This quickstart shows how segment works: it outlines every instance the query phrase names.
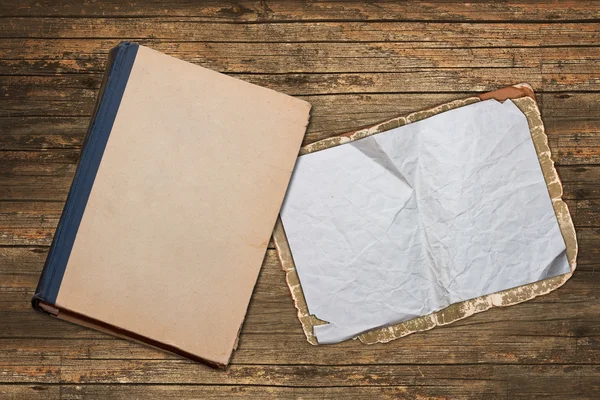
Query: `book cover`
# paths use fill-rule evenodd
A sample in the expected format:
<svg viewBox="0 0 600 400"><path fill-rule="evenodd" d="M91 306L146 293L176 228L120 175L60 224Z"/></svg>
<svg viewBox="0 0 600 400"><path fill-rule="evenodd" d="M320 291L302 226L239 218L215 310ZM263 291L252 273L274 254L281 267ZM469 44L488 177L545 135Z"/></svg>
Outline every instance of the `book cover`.
<svg viewBox="0 0 600 400"><path fill-rule="evenodd" d="M45 266L32 302L35 309L61 318L142 342L220 367L227 365L235 347L251 296L308 122L310 106L307 102L200 67L133 43L122 43L111 51L107 69L73 182Z"/></svg>

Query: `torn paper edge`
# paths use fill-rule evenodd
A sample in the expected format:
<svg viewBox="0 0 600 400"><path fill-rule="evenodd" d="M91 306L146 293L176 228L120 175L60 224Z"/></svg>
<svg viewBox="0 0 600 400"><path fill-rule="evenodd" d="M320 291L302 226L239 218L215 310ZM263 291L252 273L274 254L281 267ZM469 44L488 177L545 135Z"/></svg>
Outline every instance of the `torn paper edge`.
<svg viewBox="0 0 600 400"><path fill-rule="evenodd" d="M571 269L570 273L495 293L453 304L439 311L383 328L375 328L354 338L366 344L385 343L418 332L429 330L435 327L449 324L495 307L504 307L514 305L547 294L563 285L572 275L576 268L576 260L578 248L574 226L566 203L562 200L563 188L554 164L538 106L533 97L533 90L526 83L499 90L517 89L524 97L510 99L526 116L536 151L566 246L567 256ZM429 109L394 118L370 127L322 140L302 147L300 154L307 154L343 144L427 118L446 111L478 102L490 96L485 95L452 101ZM313 333L313 326L328 323L320 320L309 312L282 223L278 217L273 236L275 246L280 263L286 275L286 281L297 310L297 314L308 342L314 345L319 344ZM505 97L497 99L504 102Z"/></svg>

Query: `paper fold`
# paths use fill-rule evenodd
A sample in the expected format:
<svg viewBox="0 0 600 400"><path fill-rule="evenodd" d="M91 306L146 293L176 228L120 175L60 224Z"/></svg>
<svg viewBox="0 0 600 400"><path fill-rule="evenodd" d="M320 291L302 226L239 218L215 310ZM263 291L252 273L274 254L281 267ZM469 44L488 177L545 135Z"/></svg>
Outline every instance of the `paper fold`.
<svg viewBox="0 0 600 400"><path fill-rule="evenodd" d="M451 112L438 115L420 123L411 124L325 151L319 151L303 156L317 161L309 163L298 162L282 215L309 312L330 324L314 326L314 333L321 343L337 342L376 328L425 317L452 304L494 293L572 271L565 254L565 247L532 141L527 118L510 100L502 103L491 100L472 105L471 119L467 118L468 106L454 111L460 117L448 119ZM476 235L467 235L476 215L492 215L504 207L507 225L492 226L503 243L516 242L503 257L517 259L513 264L491 259L495 240L494 232L486 232L486 242L472 243ZM481 132L460 142L447 133L453 123L476 124ZM517 245L524 237L511 236L515 223L532 231L524 246ZM500 170L506 177L498 176L497 163L508 157L518 169ZM294 237L308 228L310 236L303 244ZM441 156L458 161L443 165L431 163ZM308 213L307 220L294 226L292 219ZM305 173L310 177L308 186L296 185ZM485 179L476 186L468 180L483 174ZM492 196L509 187L513 196ZM324 181L314 182L319 171L326 171ZM484 202L475 188L489 195ZM465 260L476 264L477 268L467 267ZM545 211L539 215L530 213L541 208ZM530 241L536 237L542 237L542 242ZM458 183L448 177L460 176ZM297 199L290 205L290 195Z"/></svg>

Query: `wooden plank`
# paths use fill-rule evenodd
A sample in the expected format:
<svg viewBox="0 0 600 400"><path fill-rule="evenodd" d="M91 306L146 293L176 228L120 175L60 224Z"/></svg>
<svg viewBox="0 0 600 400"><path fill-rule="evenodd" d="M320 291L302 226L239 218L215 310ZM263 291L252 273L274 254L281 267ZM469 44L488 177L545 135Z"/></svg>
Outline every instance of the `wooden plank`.
<svg viewBox="0 0 600 400"><path fill-rule="evenodd" d="M0 247L0 270L0 275L21 274L31 274L37 276L40 274L48 252L48 247L21 247L11 246L9 247Z"/></svg>
<svg viewBox="0 0 600 400"><path fill-rule="evenodd" d="M564 287L550 294L516 306L488 311L456 323L448 327L434 330L460 336L468 332L479 332L489 330L495 334L516 335L600 336L600 325L595 318L589 318L599 312L600 280L595 272L581 268ZM37 283L37 275L33 274L14 275L19 270L16 265L12 274L1 275L3 283L0 287L0 318L3 322L0 338L34 337L41 338L98 338L106 335L48 317L31 311L29 302ZM273 250L269 250L258 281L243 330L243 334L272 333L302 333L280 266ZM597 265L599 228L582 228L577 232L580 238L582 258L588 257L593 265ZM43 258L40 253L40 271L43 264Z"/></svg>
<svg viewBox="0 0 600 400"><path fill-rule="evenodd" d="M401 386L395 385L384 387L380 386L362 387L331 387L327 388L297 387L292 388L264 386L202 386L191 385L187 386L135 385L105 385L65 386L60 390L64 399L105 399L108 393L115 400L141 398L150 400L159 399L203 398L220 399L242 398L253 399L280 399L289 398L335 400L350 398L359 400L436 399L470 399L474 400L515 399L526 399L539 398L550 392L554 398L597 399L597 384L594 377L587 376L582 379L582 384L589 385L589 389L572 387L568 380L578 380L570 374L557 380L556 385L544 386L544 378L539 378L535 384L528 390L525 377L508 377L497 381L484 377L477 381L457 379L454 383L447 381L445 385L419 386L411 385ZM413 368L414 378L417 382L423 379L417 368ZM556 387L565 383L566 387Z"/></svg>
<svg viewBox="0 0 600 400"><path fill-rule="evenodd" d="M0 370L4 376L0 376L0 384L11 383L58 383L60 380L60 359L57 357L44 357L43 358L16 360L12 360L10 366L4 366L0 365Z"/></svg>
<svg viewBox="0 0 600 400"><path fill-rule="evenodd" d="M0 274L31 274L38 276L40 273L47 255L49 244L43 244L44 247L28 246L30 247L0 247L0 257L3 261L0 265ZM587 266L594 269L600 255L600 247L596 245L600 238L600 230L596 228L580 228L578 231L579 253L578 262L580 270ZM275 257L269 252L264 265L271 265L268 263L275 262L269 257ZM56 212L54 218L57 218L59 212ZM34 284L29 288L33 290ZM51 235L55 234L52 230ZM272 249L273 245L268 247Z"/></svg>
<svg viewBox="0 0 600 400"><path fill-rule="evenodd" d="M0 246L16 245L21 246L49 246L51 242L62 211L70 183L70 179L66 177L61 180L57 179L44 179L36 183L39 185L28 185L25 192L18 194L29 198L24 201L15 201L15 199L6 199L0 202ZM600 191L597 181L586 183L564 183L564 199L570 199L577 196L577 200L569 201L569 205L572 210L572 217L577 228L586 227L596 227L600 226L595 209ZM61 183L62 190L53 185ZM43 197L45 201L39 201L35 198ZM41 187L41 190L35 191L36 187ZM48 198L56 199L48 202ZM582 215L578 214L581 208Z"/></svg>
<svg viewBox="0 0 600 400"><path fill-rule="evenodd" d="M560 166L557 169L563 185L565 194L564 198L585 199L596 199L600 198L600 168L597 166L589 166L582 165L570 167ZM575 152L579 155L586 153L584 148L581 152L578 148ZM577 212L575 207L573 213ZM566 158L570 158L569 153ZM575 203L571 205L577 207ZM574 221L576 218L574 213Z"/></svg>
<svg viewBox="0 0 600 400"><path fill-rule="evenodd" d="M28 201L54 201L63 202L65 201L72 182L73 174L70 172L61 176L0 176L0 185L1 195L5 200ZM6 244L4 239L0 239L0 243ZM2 216L0 216L0 220L3 220Z"/></svg>
<svg viewBox="0 0 600 400"><path fill-rule="evenodd" d="M16 184L25 183L29 177L32 181L36 179L43 180L52 177L72 177L75 171L78 158L81 150L79 146L65 149L37 149L0 151L0 179L5 179L1 182L7 182L11 178L20 178L24 179ZM579 165L588 165L587 173L581 177L590 177L594 172L594 164L600 164L600 133L583 133L581 134L549 135L549 142L553 158L558 165L566 168ZM21 135L24 145L18 147L27 147L28 135ZM0 195L0 199L8 199L12 196ZM0 186L9 186L9 183L0 183ZM20 192L26 192L26 188L20 188ZM58 186L57 190L62 192L62 187ZM307 143L313 137L306 138ZM322 138L333 136L328 134Z"/></svg>
<svg viewBox="0 0 600 400"><path fill-rule="evenodd" d="M58 163L39 161L39 162L29 159L32 161L16 162L4 161L0 166L0 175L6 177L36 177L73 176L76 168L76 162L64 163ZM40 152L30 152L27 154L36 154L42 156L38 153L47 153L40 150Z"/></svg>
<svg viewBox="0 0 600 400"><path fill-rule="evenodd" d="M24 227L47 228L54 229L54 225L35 225L38 219L48 218L47 222L55 223L62 209L62 205L46 206L44 210L35 205L31 206L26 203L15 204L10 202L65 202L72 181L76 166L75 162L68 164L56 164L33 160L29 162L5 162L0 171L0 201L6 202L0 209L0 226L11 228ZM554 161L559 165L559 174L564 175L566 179L563 183L564 191L563 198L576 201L596 199L600 199L600 167L596 165L591 165L586 168L584 173L571 173L577 169L580 162L600 161L600 147L586 148L582 149L568 146L555 148L552 139L551 146ZM45 243L31 242L24 242L18 244L41 245ZM0 245L10 244L0 236ZM595 136L596 143L600 143L600 133ZM78 150L73 149L73 156L77 156ZM28 157L38 152L27 152ZM19 210L31 214L19 214ZM581 180L576 180L575 176L581 176ZM575 214L574 217L575 224L578 225ZM572 144L578 139L573 138ZM46 155L40 153L40 158ZM10 237L16 240L16 235Z"/></svg>
<svg viewBox="0 0 600 400"><path fill-rule="evenodd" d="M571 59L577 60L586 56L593 59L598 47L581 46L539 47L472 47L456 46L448 48L422 46L418 43L382 41L355 42L193 42L150 39L137 42L162 52L195 63L216 69L232 72L259 72L266 73L327 71L336 72L380 71L387 72L396 65L388 63L396 58L405 62L404 67L457 67L466 64L470 56L474 66L488 66L511 67L534 65L542 61L559 61L558 55L562 54L566 65ZM10 38L0 41L1 60L69 61L61 72L94 72L103 71L109 50L120 42L123 38L109 39L33 39ZM338 58L346 58L354 61L357 65L344 65ZM279 64L284 64L287 60L293 63L286 69L274 69ZM50 66L39 71L47 73L53 71ZM375 62L370 59L388 57ZM34 74L23 69L22 73ZM240 63L240 59L247 62Z"/></svg>
<svg viewBox="0 0 600 400"><path fill-rule="evenodd" d="M34 246L22 247L8 246L10 247L0 247L0 274L32 274L38 277L41 272L48 253L48 247L38 247ZM599 263L600 255L600 246L596 245L600 238L600 229L596 228L579 228L578 233L579 255L577 260L578 266L578 271L585 270L594 270ZM271 260L272 254L268 252L265 266L270 264ZM274 268L278 270L277 263ZM273 249L272 244L268 248Z"/></svg>
<svg viewBox="0 0 600 400"><path fill-rule="evenodd" d="M0 174L16 176L53 175L52 171L73 171L87 128L90 117L17 117L9 120L0 118L0 125L6 125L7 132L0 134L0 158L6 164L0 165ZM356 95L364 100L357 103L349 96L318 96L314 103L310 124L304 139L304 144L310 143L366 126L409 112L411 106L402 104L407 103L412 99L416 103L423 103L424 108L437 104L417 95L396 95L364 96ZM563 166L575 165L600 164L600 118L595 119L594 114L590 114L590 118L580 117L554 117L542 106L545 123L554 161ZM374 103L373 97L385 96L390 102L380 106ZM41 161L52 157L65 160L64 165ZM338 112L330 111L330 107L324 106L326 100L340 107ZM68 150L74 151L64 152L49 152L45 150ZM19 132L19 125L26 127ZM347 105L343 104L344 99L348 100ZM445 95L446 99L455 96ZM47 131L56 133L43 134ZM433 96L441 99L443 96Z"/></svg>
<svg viewBox="0 0 600 400"><path fill-rule="evenodd" d="M20 102L18 108L0 101L0 106L4 107L4 118L0 117L0 126L6 130L0 130L0 150L80 149L89 121L89 114L93 108L97 91L93 90L53 87L43 88L15 87L14 101ZM460 98L471 96L473 92L455 93L411 93L322 95L301 97L313 105L310 122L304 143L309 143L388 119L400 115ZM552 150L564 148L562 164L589 164L600 163L600 158L596 152L600 130L600 93L542 93L537 95ZM24 159L24 153L17 153L12 160ZM67 113L72 116L56 117ZM15 115L15 107L21 116ZM7 156L0 155L4 161Z"/></svg>
<svg viewBox="0 0 600 400"><path fill-rule="evenodd" d="M41 114L51 115L68 113L72 115L83 114L83 117L48 117L10 116L0 119L0 125L7 128L0 136L0 149L19 150L29 150L43 148L79 148L87 127L97 92L66 88L48 88L45 94L34 88L15 88L15 101L19 101L26 115ZM399 93L395 94L352 94L340 95L308 96L302 97L313 104L311 119L305 142L308 143L363 126L371 124L402 114L471 95L472 93ZM573 134L577 142L571 145L578 147L598 147L594 134L586 140L585 133L600 133L600 95L596 93L543 93L537 95L548 134L552 136L566 133ZM576 163L599 163L597 155L585 154ZM568 145L559 138L561 145ZM8 110L9 115L14 114L13 110ZM576 157L578 152L572 152Z"/></svg>
<svg viewBox="0 0 600 400"><path fill-rule="evenodd" d="M225 3L213 0L200 3L188 0L183 2L146 2L142 7L138 3L124 4L118 0L106 0L100 3L84 3L74 0L63 1L58 4L47 0L13 0L0 3L0 14L7 17L22 16L53 16L142 17L194 17L209 21L225 21L229 22L252 21L312 21L316 20L337 21L360 21L367 20L408 21L412 20L423 21L543 21L596 20L600 18L600 8L597 2L590 0L563 0L550 4L542 0L525 1L521 0L499 3L494 1L474 1L465 6L462 2L439 0L424 3L383 1L375 3L358 3L350 1L322 2L287 2L237 1L233 3Z"/></svg>
<svg viewBox="0 0 600 400"><path fill-rule="evenodd" d="M0 159L3 163L0 167L0 176L6 179L19 177L24 179L23 184L28 179L51 177L73 176L85 130L78 134L78 140L73 140L71 146L54 148L45 143L40 147L37 139L41 137L35 131L30 135L24 134L5 137L0 135L0 143L10 150L0 151ZM554 161L560 166L567 166L600 164L600 132L587 133L565 134L554 132L548 139ZM310 143L318 139L334 136L334 132L328 133L318 133L310 127L304 142ZM319 116L315 116L315 124L321 123ZM366 114L364 118L378 118ZM589 171L588 176L593 170L593 165ZM352 119L355 123L360 117ZM0 186L9 184L0 182ZM12 150L13 145L18 149ZM27 190L21 187L22 192ZM49 119L49 124L53 120Z"/></svg>
<svg viewBox="0 0 600 400"><path fill-rule="evenodd" d="M7 117L0 120L0 126L4 129L0 134L0 150L26 150L80 148L82 144L90 119L89 115L84 117Z"/></svg>
<svg viewBox="0 0 600 400"><path fill-rule="evenodd" d="M549 136L549 143L552 153L552 158L558 165L563 166L594 164L600 164L600 134L596 133L581 133L583 134L553 135ZM578 198L576 194L570 198Z"/></svg>
<svg viewBox="0 0 600 400"><path fill-rule="evenodd" d="M561 180L563 184L579 183L584 182L592 182L596 180L600 179L600 167L593 165L580 165L576 166L560 166L556 168L560 176Z"/></svg>
<svg viewBox="0 0 600 400"><path fill-rule="evenodd" d="M242 366L232 365L225 372L212 370L189 362L161 361L123 361L116 363L111 360L102 361L76 360L65 359L61 368L62 380L81 383L108 383L118 381L123 383L232 384L248 385L334 387L388 386L401 385L427 388L433 386L439 389L453 390L455 379L460 380L463 386L476 386L487 381L492 387L496 385L504 389L507 383L514 385L533 392L550 388L573 395L590 389L587 385L600 383L600 367L592 365L573 366L569 365L542 365L533 367L525 365L518 365L423 366L391 365L345 366L295 366L291 365L277 366ZM527 379L522 379L523 374L527 374ZM600 387L595 393L600 393Z"/></svg>
<svg viewBox="0 0 600 400"><path fill-rule="evenodd" d="M22 399L41 400L60 399L60 386L48 385L23 384L19 385L4 385L0 384L0 398L7 399Z"/></svg>
<svg viewBox="0 0 600 400"><path fill-rule="evenodd" d="M480 380L486 376L491 381L515 378L527 371L531 380L547 381L543 378L555 378L574 392L579 386L578 378L595 378L596 382L600 381L598 374L600 368L596 366L536 366L518 365L433 366L423 365L418 367L417 372L413 366L402 365L336 366L324 366L318 365L304 366L286 365L282 366L242 365L232 365L225 371L216 371L188 361L172 360L141 360L129 361L64 359L61 368L61 376L64 381L82 383L108 383L116 381L123 383L227 384L248 385L299 386L321 387L414 385L419 386L450 386L448 380L459 379L467 382ZM421 379L414 379L421 374Z"/></svg>
<svg viewBox="0 0 600 400"><path fill-rule="evenodd" d="M533 364L560 363L583 364L595 363L600 355L599 328L593 317L593 309L570 318L568 313L577 306L564 303L560 305L548 303L543 308L554 308L557 312L553 317L548 313L541 318L532 319L533 313L541 308L529 309L529 318L518 312L526 303L503 310L494 310L469 318L470 324L452 325L413 335L385 344L365 345L356 341L351 341L330 346L313 346L307 343L296 319L287 323L269 321L276 331L249 332L249 328L245 328L240 337L240 344L234 355L233 364L294 364L298 365L327 364L343 365L366 364L471 364L476 363ZM115 339L95 331L31 312L25 313L10 313L9 324L19 316L22 327L18 334L0 340L0 370L16 363L24 364L47 359L47 367L65 358L150 360L179 359L177 356L125 340ZM294 310L290 303L290 308L278 310L293 316Z"/></svg>
<svg viewBox="0 0 600 400"><path fill-rule="evenodd" d="M600 343L595 338L551 337L551 331L542 336L522 338L518 330L513 336L494 331L482 332L455 331L449 334L448 328L412 336L384 345L365 346L355 341L333 346L312 346L305 342L301 334L289 335L243 335L239 350L236 354L229 375L210 370L195 363L122 340L1 340L3 350L0 354L0 381L17 383L25 381L56 382L60 375L61 381L82 383L95 382L107 383L112 379L124 383L202 383L217 382L235 384L248 383L240 380L248 365L256 364L273 366L262 384L291 385L281 377L293 371L279 375L281 363L310 367L331 365L346 366L367 372L373 363L383 363L395 374L401 374L406 364L428 366L433 370L443 365L487 365L491 363L536 365L549 362L560 364L569 362L587 364L597 359ZM318 379L296 384L328 385L325 380ZM390 365L400 365L399 371L395 371ZM384 379L376 384L391 384ZM369 365L359 369L359 365Z"/></svg>
<svg viewBox="0 0 600 400"><path fill-rule="evenodd" d="M147 44L154 49L181 59L216 70L229 73L259 73L362 72L391 72L425 68L489 67L493 68L538 67L545 58L540 59L539 53L548 53L547 49L513 48L419 48L412 44L388 42L350 43L236 43L161 42L152 41ZM51 39L3 39L0 50L3 54L0 69L1 74L24 74L28 75L58 73L79 73L102 72L105 66L108 51L121 40L77 39L73 40ZM570 56L577 61L582 58L579 51ZM590 57L594 55L594 46L586 49ZM548 62L556 61L550 52Z"/></svg>
<svg viewBox="0 0 600 400"><path fill-rule="evenodd" d="M534 69L544 77L573 80L572 76L583 74L593 76L592 72L598 72L597 61L600 57L600 47L485 48L422 48L411 43L391 42L374 42L275 43L179 42L150 40L141 42L159 51L193 63L225 73L248 73L275 74L304 73L407 72L426 69L465 68L510 68L523 69ZM119 43L120 39L3 39L0 43L0 74L43 75L58 73L82 73L103 72L109 50Z"/></svg>
<svg viewBox="0 0 600 400"><path fill-rule="evenodd" d="M406 390L421 391L425 394L440 396L466 395L483 390L487 392L494 390L503 395L520 393L530 395L549 390L556 394L568 395L578 398L580 394L598 394L599 368L594 365L541 365L537 366L519 365L456 365L452 366L404 365L337 366L257 365L232 365L225 371L212 370L200 364L176 360L143 360L129 361L64 359L59 378L64 382L71 382L83 386L87 384L109 384L115 382L122 384L192 384L265 386L288 388L350 388L355 389L399 386ZM56 380L58 375L50 378Z"/></svg>
<svg viewBox="0 0 600 400"><path fill-rule="evenodd" d="M0 245L50 245L64 205L62 201L58 202L0 202Z"/></svg>
<svg viewBox="0 0 600 400"><path fill-rule="evenodd" d="M240 346L234 354L231 365L283 365L287 364L304 365L318 364L325 365L411 364L428 365L489 364L493 363L538 365L547 363L590 364L600 355L600 344L596 338L552 335L551 331L543 335L523 335L516 331L514 335L502 330L495 331L489 330L461 331L459 335L450 334L442 329L419 338L420 334L400 339L398 344L380 344L367 346L356 341L343 342L334 346L311 346L301 333L242 334ZM18 338L14 339L0 339L0 348L7 349L0 352L0 370L9 375L13 367L41 360L45 366L52 366L64 359L115 360L171 360L182 361L181 357L126 340L109 338L87 339L41 339Z"/></svg>
<svg viewBox="0 0 600 400"><path fill-rule="evenodd" d="M522 47L585 45L597 46L600 33L600 25L596 23L492 23L478 24L455 22L319 22L271 23L265 24L208 22L196 17L164 17L156 18L42 18L7 18L0 26L0 38L99 39L135 40L141 43L156 43L161 41L198 42L236 42L240 43L261 42L293 43L298 42L396 42L409 43L416 47Z"/></svg>
<svg viewBox="0 0 600 400"><path fill-rule="evenodd" d="M518 75L520 81L530 82L538 92L573 91L587 90L596 92L600 87L600 75L593 72L583 74L557 75L559 81L551 75L544 77L534 68L464 68L436 69L398 73L364 73L282 74L270 75L240 74L235 76L247 81L297 96L333 95L331 94L417 93L454 92L456 98L466 90L471 93L491 91L513 82ZM55 76L0 76L0 93L4 98L0 103L0 116L5 121L20 116L87 116L92 112L96 96L101 74L84 75L83 74Z"/></svg>
<svg viewBox="0 0 600 400"><path fill-rule="evenodd" d="M586 306L586 302L592 303L598 300L569 300L569 295L564 293L567 289L561 289L563 294L547 297L543 301L526 303L506 309L489 311L448 327L440 328L440 334L453 335L464 335L466 330L479 337L479 333L486 332L501 336L519 335L540 336L572 336L587 337L600 335L600 329L592 316L598 314L598 306L593 304ZM3 330L0 334L4 338L79 338L92 339L104 337L101 333L28 311L0 311L3 321ZM260 310L254 305L245 323L242 338L254 334L293 334L304 340L291 300L286 305L282 303L277 306L267 302L258 302L269 310ZM422 340L431 339L431 335L406 342L404 338L390 348L403 344L414 343L424 346ZM331 350L342 355L346 348L342 346ZM558 303L556 296L567 296L567 300ZM522 339L527 343L532 340ZM434 341L432 345L440 346ZM426 335L420 333L414 336ZM442 339L443 344L448 342Z"/></svg>
<svg viewBox="0 0 600 400"><path fill-rule="evenodd" d="M600 355L600 325L591 316L598 312L597 295L584 300L584 291L578 289L591 273L578 273L577 282L550 296L509 308L492 310L449 326L413 335L390 343L369 346L353 341L333 346L312 346L307 343L295 317L295 311L289 299L280 304L262 299L263 294L256 294L240 340L240 345L232 362L245 364L250 363L270 364L299 363L303 364L326 363L346 364L363 363L404 363L445 364L482 362L489 363L591 363ZM161 359L178 357L126 341L111 338L101 333L28 311L0 312L7 325L0 342L0 361L13 357L38 358L45 356L85 358ZM269 287L278 291L285 288L281 279ZM594 283L587 293L598 290L598 284ZM260 307L274 308L273 312L263 312Z"/></svg>
<svg viewBox="0 0 600 400"><path fill-rule="evenodd" d="M38 99L39 93L31 91L31 96L23 95L17 100L30 110L27 114L44 114L49 115L62 113L85 114L81 117L11 116L0 119L0 125L7 129L0 134L0 150L26 150L76 148L80 147L88 125L91 111L96 97L96 91L86 96L82 103L76 98L77 94L71 89L54 89L52 93L46 93L45 99ZM340 133L402 114L450 101L462 97L468 97L471 93L447 94L430 93L432 94L403 94L320 96L303 97L312 104L311 119L305 142L307 143Z"/></svg>
<svg viewBox="0 0 600 400"><path fill-rule="evenodd" d="M256 75L240 74L235 76L247 81L292 95L305 95L347 93L386 93L409 92L425 93L438 92L460 92L466 90L480 92L490 91L514 82L516 75L520 81L530 83L535 90L540 92L577 91L597 91L600 87L600 78L595 70L599 64L595 63L590 72L574 74L546 73L540 74L538 69L534 67L512 68L473 68L467 67L416 71L381 73L336 73L308 74L298 73L271 75Z"/></svg>
<svg viewBox="0 0 600 400"><path fill-rule="evenodd" d="M28 163L33 161L48 164L72 164L77 162L79 156L77 151L73 151L73 149L69 149L64 151L0 151L0 163ZM1 168L12 169L13 167L5 165L5 166Z"/></svg>
<svg viewBox="0 0 600 400"><path fill-rule="evenodd" d="M582 227L587 226L600 226L600 200L583 200L576 203L577 224Z"/></svg>
<svg viewBox="0 0 600 400"><path fill-rule="evenodd" d="M22 247L0 248L3 259L3 264L0 285L0 295L3 302L0 306L0 311L13 311L26 312L30 310L29 302L35 290L47 253L47 249ZM284 283L282 271L274 249L267 250L260 277L254 292L260 301L255 307L265 307L269 304L287 307L290 302L290 296L289 291ZM588 298L592 299L599 298L594 292L600 283L590 270L581 269L569 285L570 289L568 296L570 302L583 301ZM596 240L598 228L581 228L579 234L584 245L579 262L583 265L596 265L598 261L593 258L598 255L599 250L586 249L586 245ZM539 297L538 303L555 302L552 297ZM264 310L266 314L272 310Z"/></svg>
<svg viewBox="0 0 600 400"><path fill-rule="evenodd" d="M263 265L262 274L255 288L256 302L250 307L258 309L262 307L275 308L271 310L267 309L261 311L262 315L276 312L278 307L286 309L290 303L290 296L289 291L284 283L282 272L274 250L269 248ZM5 274L0 275L2 279L0 283L0 311L10 311L27 312L31 309L29 303L37 284L40 273L18 273L20 269L16 264L12 270ZM572 278L568 285L569 291L561 295L540 297L535 304L560 302L561 298L566 303L583 302L587 299L591 300L600 299L600 295L593 292L600 286L600 278L595 277L591 271L578 271L576 276ZM37 265L40 272L44 262ZM40 256L40 262L44 259ZM274 314L272 317L279 318Z"/></svg>
<svg viewBox="0 0 600 400"><path fill-rule="evenodd" d="M537 365L550 363L575 365L594 363L600 354L600 343L595 336L565 336L558 332L541 329L546 327L538 322L532 322L538 326L539 332L509 331L510 323L490 329L483 329L478 325L450 331L446 328L409 336L387 344L365 345L356 341L349 341L331 346L313 346L307 343L302 332L253 334L245 332L241 335L239 347L234 354L231 365L283 365L287 364L304 365L344 365L395 364L437 365L482 364L518 364ZM97 338L14 338L0 339L0 370L8 375L14 366L28 365L33 361L50 368L64 359L115 360L171 360L182 361L181 357L126 340L103 337L99 333Z"/></svg>
<svg viewBox="0 0 600 400"><path fill-rule="evenodd" d="M432 365L487 364L523 364L532 365L556 363L568 363L579 364L594 363L599 354L599 343L596 337L579 337L553 336L551 331L540 330L540 334L524 335L517 332L512 336L508 330L498 329L484 330L472 325L471 328L448 331L443 329L412 335L387 344L365 345L356 341L351 341L329 346L313 346L307 343L302 334L244 334L239 348L234 354L233 365L244 364L288 364L313 365L399 364ZM113 347L113 341L103 341L112 357L123 358L123 351ZM148 349L155 357L160 352Z"/></svg>

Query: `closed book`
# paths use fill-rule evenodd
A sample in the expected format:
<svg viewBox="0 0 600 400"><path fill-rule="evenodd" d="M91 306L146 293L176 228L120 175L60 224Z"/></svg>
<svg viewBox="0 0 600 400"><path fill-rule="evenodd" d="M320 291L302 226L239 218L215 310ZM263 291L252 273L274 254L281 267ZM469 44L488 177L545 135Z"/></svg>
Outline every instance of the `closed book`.
<svg viewBox="0 0 600 400"><path fill-rule="evenodd" d="M32 302L35 309L57 317L141 342L219 367L225 367L231 358L308 122L310 106L307 102L200 67L133 43L122 43L111 51L107 68L76 172L45 266Z"/></svg>

